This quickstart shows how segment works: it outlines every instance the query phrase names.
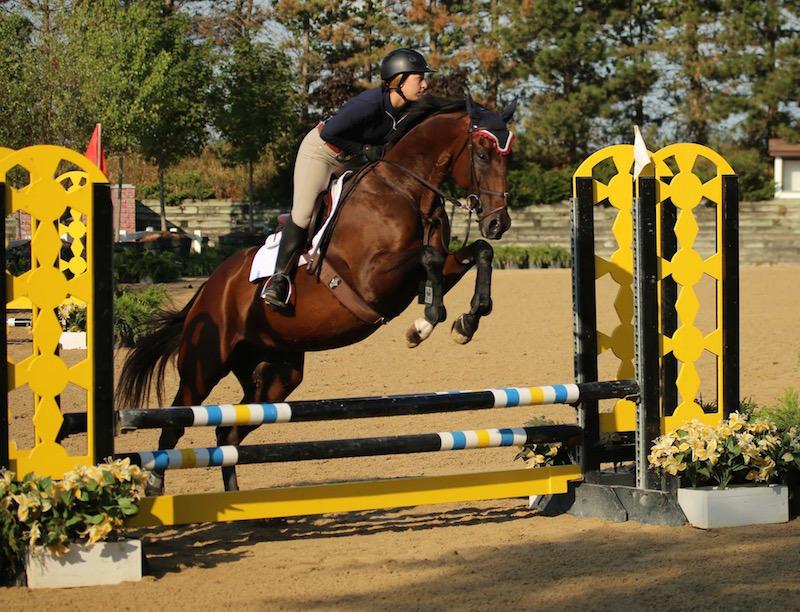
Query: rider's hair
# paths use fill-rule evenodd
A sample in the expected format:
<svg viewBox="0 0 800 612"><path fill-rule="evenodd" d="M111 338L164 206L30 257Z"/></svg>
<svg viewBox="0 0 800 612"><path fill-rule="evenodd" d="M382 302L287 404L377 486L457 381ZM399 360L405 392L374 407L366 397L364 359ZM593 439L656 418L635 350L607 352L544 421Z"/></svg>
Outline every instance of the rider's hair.
<svg viewBox="0 0 800 612"><path fill-rule="evenodd" d="M381 84L381 88L386 91L388 91L399 86L400 83L404 76L404 74L400 73L391 78L389 81L383 81Z"/></svg>

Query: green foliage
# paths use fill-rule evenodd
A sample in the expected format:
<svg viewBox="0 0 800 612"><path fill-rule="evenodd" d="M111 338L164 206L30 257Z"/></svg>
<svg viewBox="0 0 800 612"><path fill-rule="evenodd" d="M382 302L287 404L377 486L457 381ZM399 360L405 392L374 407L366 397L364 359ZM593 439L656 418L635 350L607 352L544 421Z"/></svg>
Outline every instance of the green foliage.
<svg viewBox="0 0 800 612"><path fill-rule="evenodd" d="M755 201L770 200L774 198L775 186L772 162L755 149L736 149L722 153L739 177L740 198L744 201Z"/></svg>
<svg viewBox="0 0 800 612"><path fill-rule="evenodd" d="M0 584L12 584L24 567L23 553L24 549L23 526L16 518L14 509L11 504L6 505L0 502ZM0 471L0 501L8 494L3 492L6 485L2 484L4 473Z"/></svg>
<svg viewBox="0 0 800 612"><path fill-rule="evenodd" d="M760 408L757 413L758 417L767 419L775 423L779 429L788 429L792 427L796 427L800 430L800 391L793 388L788 388L778 400L776 404Z"/></svg>
<svg viewBox="0 0 800 612"><path fill-rule="evenodd" d="M186 200L204 200L213 199L216 194L209 176L198 171L190 171L185 173L171 172L168 176L168 182L165 186L165 204L169 206L179 205ZM137 186L137 196L142 199L157 199L160 195L160 186L156 183L145 183Z"/></svg>
<svg viewBox="0 0 800 612"><path fill-rule="evenodd" d="M538 467L547 467L573 464L577 462L577 457L572 448L565 444L560 442L552 442L550 443L543 443L524 445L514 457L515 460L521 460L533 468ZM525 423L526 426L534 427L552 425L556 424L554 421L542 418L536 418Z"/></svg>
<svg viewBox="0 0 800 612"><path fill-rule="evenodd" d="M540 245L527 247L516 245L495 245L493 263L495 267L503 269L508 268L566 268L571 266L571 254L568 248L551 245Z"/></svg>
<svg viewBox="0 0 800 612"><path fill-rule="evenodd" d="M58 318L63 331L76 332L86 331L87 327L87 308L85 305L71 304L68 303L61 306L58 311Z"/></svg>
<svg viewBox="0 0 800 612"><path fill-rule="evenodd" d="M81 466L66 473L60 481L28 474L20 480L10 471L0 470L0 561L0 579L11 581L23 565L22 555L25 549L47 548L55 554L63 554L73 542L94 543L115 537L121 532L126 518L138 513L138 502L144 495L145 474L138 466L130 466L128 460L107 463L94 467Z"/></svg>
<svg viewBox="0 0 800 612"><path fill-rule="evenodd" d="M183 271L184 276L209 276L222 262L239 249L239 247L234 245L221 245L216 247L204 247L201 253L190 252L189 256L185 263Z"/></svg>
<svg viewBox="0 0 800 612"><path fill-rule="evenodd" d="M237 162L257 162L264 153L265 148L287 125L294 117L293 91L290 70L291 59L285 53L265 43L256 42L246 35L236 38L231 46L230 53L221 63L219 76L214 85L212 96L214 103L214 124L230 147L229 156Z"/></svg>
<svg viewBox="0 0 800 612"><path fill-rule="evenodd" d="M571 253L569 249L564 247L551 245L536 246L528 247L530 267L535 268L567 268L571 267Z"/></svg>
<svg viewBox="0 0 800 612"><path fill-rule="evenodd" d="M140 336L144 335L162 310L166 299L166 289L162 286L154 285L141 290L122 290L114 299L114 336L120 346L133 346Z"/></svg>
<svg viewBox="0 0 800 612"><path fill-rule="evenodd" d="M7 250L6 255L6 266L9 272L14 276L18 276L30 270L31 268L31 252L30 241L15 248Z"/></svg>
<svg viewBox="0 0 800 612"><path fill-rule="evenodd" d="M551 170L546 170L534 163L526 163L519 168L510 170L508 175L509 203L510 208L518 208L536 204L547 204L560 203L566 201L571 197L572 185L572 169L566 168Z"/></svg>
<svg viewBox="0 0 800 612"><path fill-rule="evenodd" d="M142 251L136 248L124 248L114 255L114 275L116 283L132 283L145 282L162 283L173 282L181 278L182 268L182 263L178 256L171 252L163 252L155 253L148 251Z"/></svg>

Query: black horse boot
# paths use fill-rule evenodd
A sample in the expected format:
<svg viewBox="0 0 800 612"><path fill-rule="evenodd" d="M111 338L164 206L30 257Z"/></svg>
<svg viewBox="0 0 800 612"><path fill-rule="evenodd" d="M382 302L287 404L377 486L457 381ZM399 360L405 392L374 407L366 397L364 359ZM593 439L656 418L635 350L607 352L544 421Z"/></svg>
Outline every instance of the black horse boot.
<svg viewBox="0 0 800 612"><path fill-rule="evenodd" d="M265 302L277 309L282 310L287 308L291 292L291 277L293 273L301 252L306 243L308 230L297 225L290 218L283 228L276 261L275 272L266 282L262 290L261 295Z"/></svg>

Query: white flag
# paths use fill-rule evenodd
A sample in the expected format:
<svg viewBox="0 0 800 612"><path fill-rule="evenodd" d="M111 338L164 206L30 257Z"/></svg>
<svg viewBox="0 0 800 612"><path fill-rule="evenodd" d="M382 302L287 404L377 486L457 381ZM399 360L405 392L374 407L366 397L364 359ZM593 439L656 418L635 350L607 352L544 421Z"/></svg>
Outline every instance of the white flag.
<svg viewBox="0 0 800 612"><path fill-rule="evenodd" d="M641 173L648 165L652 163L647 147L641 134L638 126L634 125L635 136L634 141L634 170L633 177L635 181Z"/></svg>

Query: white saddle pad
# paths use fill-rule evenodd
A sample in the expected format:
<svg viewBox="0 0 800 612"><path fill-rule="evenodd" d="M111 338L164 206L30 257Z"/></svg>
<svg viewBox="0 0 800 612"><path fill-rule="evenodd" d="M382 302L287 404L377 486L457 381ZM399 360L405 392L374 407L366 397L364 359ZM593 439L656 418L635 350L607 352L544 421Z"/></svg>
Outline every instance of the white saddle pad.
<svg viewBox="0 0 800 612"><path fill-rule="evenodd" d="M267 237L264 245L260 247L254 258L251 268L249 278L251 282L270 276L274 273L278 250L282 232L277 232ZM313 239L310 253L313 257L317 252L320 240L328 224L333 217L341 195L344 180L352 171L347 171L335 181L331 189L332 204L331 213ZM302 265L308 261L306 256L301 256L298 265Z"/></svg>

